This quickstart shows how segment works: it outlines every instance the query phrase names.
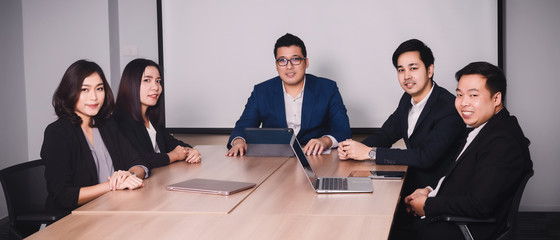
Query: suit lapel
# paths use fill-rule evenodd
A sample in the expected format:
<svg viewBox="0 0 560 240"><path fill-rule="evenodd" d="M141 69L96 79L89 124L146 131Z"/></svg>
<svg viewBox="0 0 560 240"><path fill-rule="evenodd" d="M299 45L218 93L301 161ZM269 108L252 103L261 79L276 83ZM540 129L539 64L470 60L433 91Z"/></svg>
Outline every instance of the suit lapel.
<svg viewBox="0 0 560 240"><path fill-rule="evenodd" d="M123 111L122 112L118 112L120 118L122 118L125 122L127 124L131 127L131 132L137 137L136 141L140 142L140 143L144 149L153 149L153 148L149 134L146 128L142 122L138 122L133 119L131 115ZM159 146L159 142L158 140L158 144Z"/></svg>
<svg viewBox="0 0 560 240"><path fill-rule="evenodd" d="M427 103L426 105L423 109L414 127L414 131L412 132L411 137L416 133L416 129L428 115L431 110L431 105L430 107Z"/></svg>
<svg viewBox="0 0 560 240"><path fill-rule="evenodd" d="M311 117L313 113L313 108L315 104L316 100L316 95L318 95L314 92L315 86L314 88L315 80L311 75L306 74L306 79L303 98L301 118L301 128L299 133L302 133L305 128L306 130L309 125L310 125Z"/></svg>
<svg viewBox="0 0 560 240"><path fill-rule="evenodd" d="M434 81L433 83L434 87L432 92L427 101L414 127L414 131L412 132L411 137L415 134L416 130L416 129L429 114L431 110L432 106L436 101L436 99L438 99L440 92L438 87L436 83ZM407 118L408 120L408 116L407 114Z"/></svg>
<svg viewBox="0 0 560 240"><path fill-rule="evenodd" d="M274 118L278 119L279 123L281 127L286 128L287 127L286 114L284 98L283 82L278 76L276 81L271 89L269 89L270 93L270 96L273 103L273 104L270 105L275 109L270 109L276 117Z"/></svg>
<svg viewBox="0 0 560 240"><path fill-rule="evenodd" d="M98 181L97 168L95 162L93 158L93 153L92 153L85 135L80 126L78 126L74 128L75 132L77 135L80 143L81 149L81 156L84 164L86 168L89 173L89 176L91 176L93 181L96 182Z"/></svg>
<svg viewBox="0 0 560 240"><path fill-rule="evenodd" d="M161 153L166 153L169 151L167 150L171 151L174 149L167 149L167 147L165 144L163 133L163 129L159 131L158 132L159 128L154 126L154 128L156 131L156 143ZM155 153L155 150L153 146L151 146L154 151ZM153 124L151 125L153 126ZM151 144L151 141L150 142Z"/></svg>
<svg viewBox="0 0 560 240"><path fill-rule="evenodd" d="M399 114L401 115L402 135L406 145L408 148L410 145L410 139L408 136L408 113L411 107L412 107L410 94L409 96L408 93L404 93L408 97L403 98L402 102L400 104L404 105L404 106ZM411 137L414 135L412 133Z"/></svg>
<svg viewBox="0 0 560 240"><path fill-rule="evenodd" d="M449 170L445 175L445 176L449 176L454 170L459 163L465 158L465 156L469 155L473 148L477 148L476 147L481 136L481 132L479 132L479 133L467 147L459 157L459 155L464 147L464 144L460 149L459 147L458 152L454 159L453 158L454 161ZM465 140L466 142L466 138L465 136Z"/></svg>
<svg viewBox="0 0 560 240"><path fill-rule="evenodd" d="M151 149L150 153L151 152L155 153L154 147L152 143L151 138L148 132L148 130L143 123L138 122L134 122L134 124L137 124L138 128L136 128L142 131L138 133L142 135L138 141L142 141L145 149ZM161 143L159 142L163 142L163 139L162 139L158 136L156 127L152 123L152 128L153 126L155 131L156 129L156 142L162 153L166 150L162 150ZM143 139L143 141L141 140L140 139Z"/></svg>

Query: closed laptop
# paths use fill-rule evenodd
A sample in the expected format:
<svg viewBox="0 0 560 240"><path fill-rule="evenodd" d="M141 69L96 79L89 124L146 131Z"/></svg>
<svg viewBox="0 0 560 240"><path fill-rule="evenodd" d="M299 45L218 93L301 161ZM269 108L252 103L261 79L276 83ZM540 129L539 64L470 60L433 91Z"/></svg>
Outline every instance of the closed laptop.
<svg viewBox="0 0 560 240"><path fill-rule="evenodd" d="M220 180L208 179L194 178L196 179L191 179L174 184L166 186L167 190L175 191L179 191L201 193L210 194L225 195L229 195L249 189L255 186L255 183Z"/></svg>

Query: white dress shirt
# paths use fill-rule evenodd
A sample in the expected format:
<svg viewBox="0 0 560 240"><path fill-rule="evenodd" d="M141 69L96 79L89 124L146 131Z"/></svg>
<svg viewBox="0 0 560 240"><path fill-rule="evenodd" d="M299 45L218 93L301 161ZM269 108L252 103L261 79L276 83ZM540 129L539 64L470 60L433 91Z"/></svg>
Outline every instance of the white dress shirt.
<svg viewBox="0 0 560 240"><path fill-rule="evenodd" d="M156 137L157 132L150 121L148 121L149 123L149 128L148 126L147 131L149 135L150 139L152 143L153 148L156 153L160 153L160 150L157 144Z"/></svg>
<svg viewBox="0 0 560 240"><path fill-rule="evenodd" d="M303 97L305 85L305 78L304 83L301 91L296 97L292 97L291 95L287 93L285 89L284 84L282 84L283 88L284 96L285 110L287 126L288 128L292 128L294 130L294 134L297 135L301 128L302 107L303 101Z"/></svg>
<svg viewBox="0 0 560 240"><path fill-rule="evenodd" d="M435 85L433 85L428 94L428 95L423 98L420 102L416 103L415 103L413 98L411 98L411 102L412 106L409 110L408 117L408 131L407 131L409 139L412 134L414 130L416 124L419 118L419 117L423 110L433 90Z"/></svg>

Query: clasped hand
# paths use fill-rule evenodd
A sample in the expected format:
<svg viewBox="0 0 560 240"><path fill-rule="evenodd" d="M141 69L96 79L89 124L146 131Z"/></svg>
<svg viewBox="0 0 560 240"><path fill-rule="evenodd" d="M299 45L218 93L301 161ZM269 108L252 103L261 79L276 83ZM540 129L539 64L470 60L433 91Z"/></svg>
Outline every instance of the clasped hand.
<svg viewBox="0 0 560 240"><path fill-rule="evenodd" d="M359 160L368 160L369 158L369 153L372 148L365 145L359 142L355 141L351 139L347 139L347 140L340 142L337 150L338 152L338 156L340 160L346 160L350 159Z"/></svg>
<svg viewBox="0 0 560 240"><path fill-rule="evenodd" d="M170 163L177 161L184 160L188 163L197 163L201 162L201 155L199 151L197 149L185 147L179 145L172 151L168 153L168 155L170 159Z"/></svg>
<svg viewBox="0 0 560 240"><path fill-rule="evenodd" d="M110 190L114 191L115 190L119 190L128 189L130 190L139 188L144 186L143 184L143 180L135 176L135 175L128 171L118 170L113 173L108 179Z"/></svg>
<svg viewBox="0 0 560 240"><path fill-rule="evenodd" d="M431 191L429 188L422 188L416 190L411 194L409 196L405 197L404 202L407 206L407 211L409 212L413 212L415 216L425 216L424 207L425 203L427 199L428 195Z"/></svg>

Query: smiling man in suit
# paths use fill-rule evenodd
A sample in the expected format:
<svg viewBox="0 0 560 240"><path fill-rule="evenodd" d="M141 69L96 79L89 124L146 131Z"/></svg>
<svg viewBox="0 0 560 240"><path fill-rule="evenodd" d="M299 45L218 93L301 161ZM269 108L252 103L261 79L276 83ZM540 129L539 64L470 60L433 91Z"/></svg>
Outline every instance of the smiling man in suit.
<svg viewBox="0 0 560 240"><path fill-rule="evenodd" d="M270 128L292 128L298 139L304 145L304 153L309 154L321 154L325 149L337 147L339 142L349 138L351 134L348 116L336 83L331 80L314 76L306 73L309 63L305 46L302 40L289 33L277 39L274 49L276 68L279 76L256 85L250 97L240 118L236 123L227 144L228 149L226 156L233 156L244 155L247 149L247 145L244 138L244 129L257 127Z"/></svg>
<svg viewBox="0 0 560 240"><path fill-rule="evenodd" d="M455 161L445 175L440 179L435 188L429 187L418 189L412 194L405 198L405 202L414 213L425 218L417 221L418 230L417 239L462 239L463 235L457 226L453 223L437 221L438 217L445 214L456 216L476 218L489 218L494 217L498 220L494 223L472 224L469 228L474 239L494 239L505 230L507 213L514 195L522 179L533 168L528 147L530 142L524 135L516 118L510 114L504 106L507 85L504 74L497 66L484 62L475 62L468 65L456 73L457 84L455 106L467 126L472 129L457 152L454 157Z"/></svg>

